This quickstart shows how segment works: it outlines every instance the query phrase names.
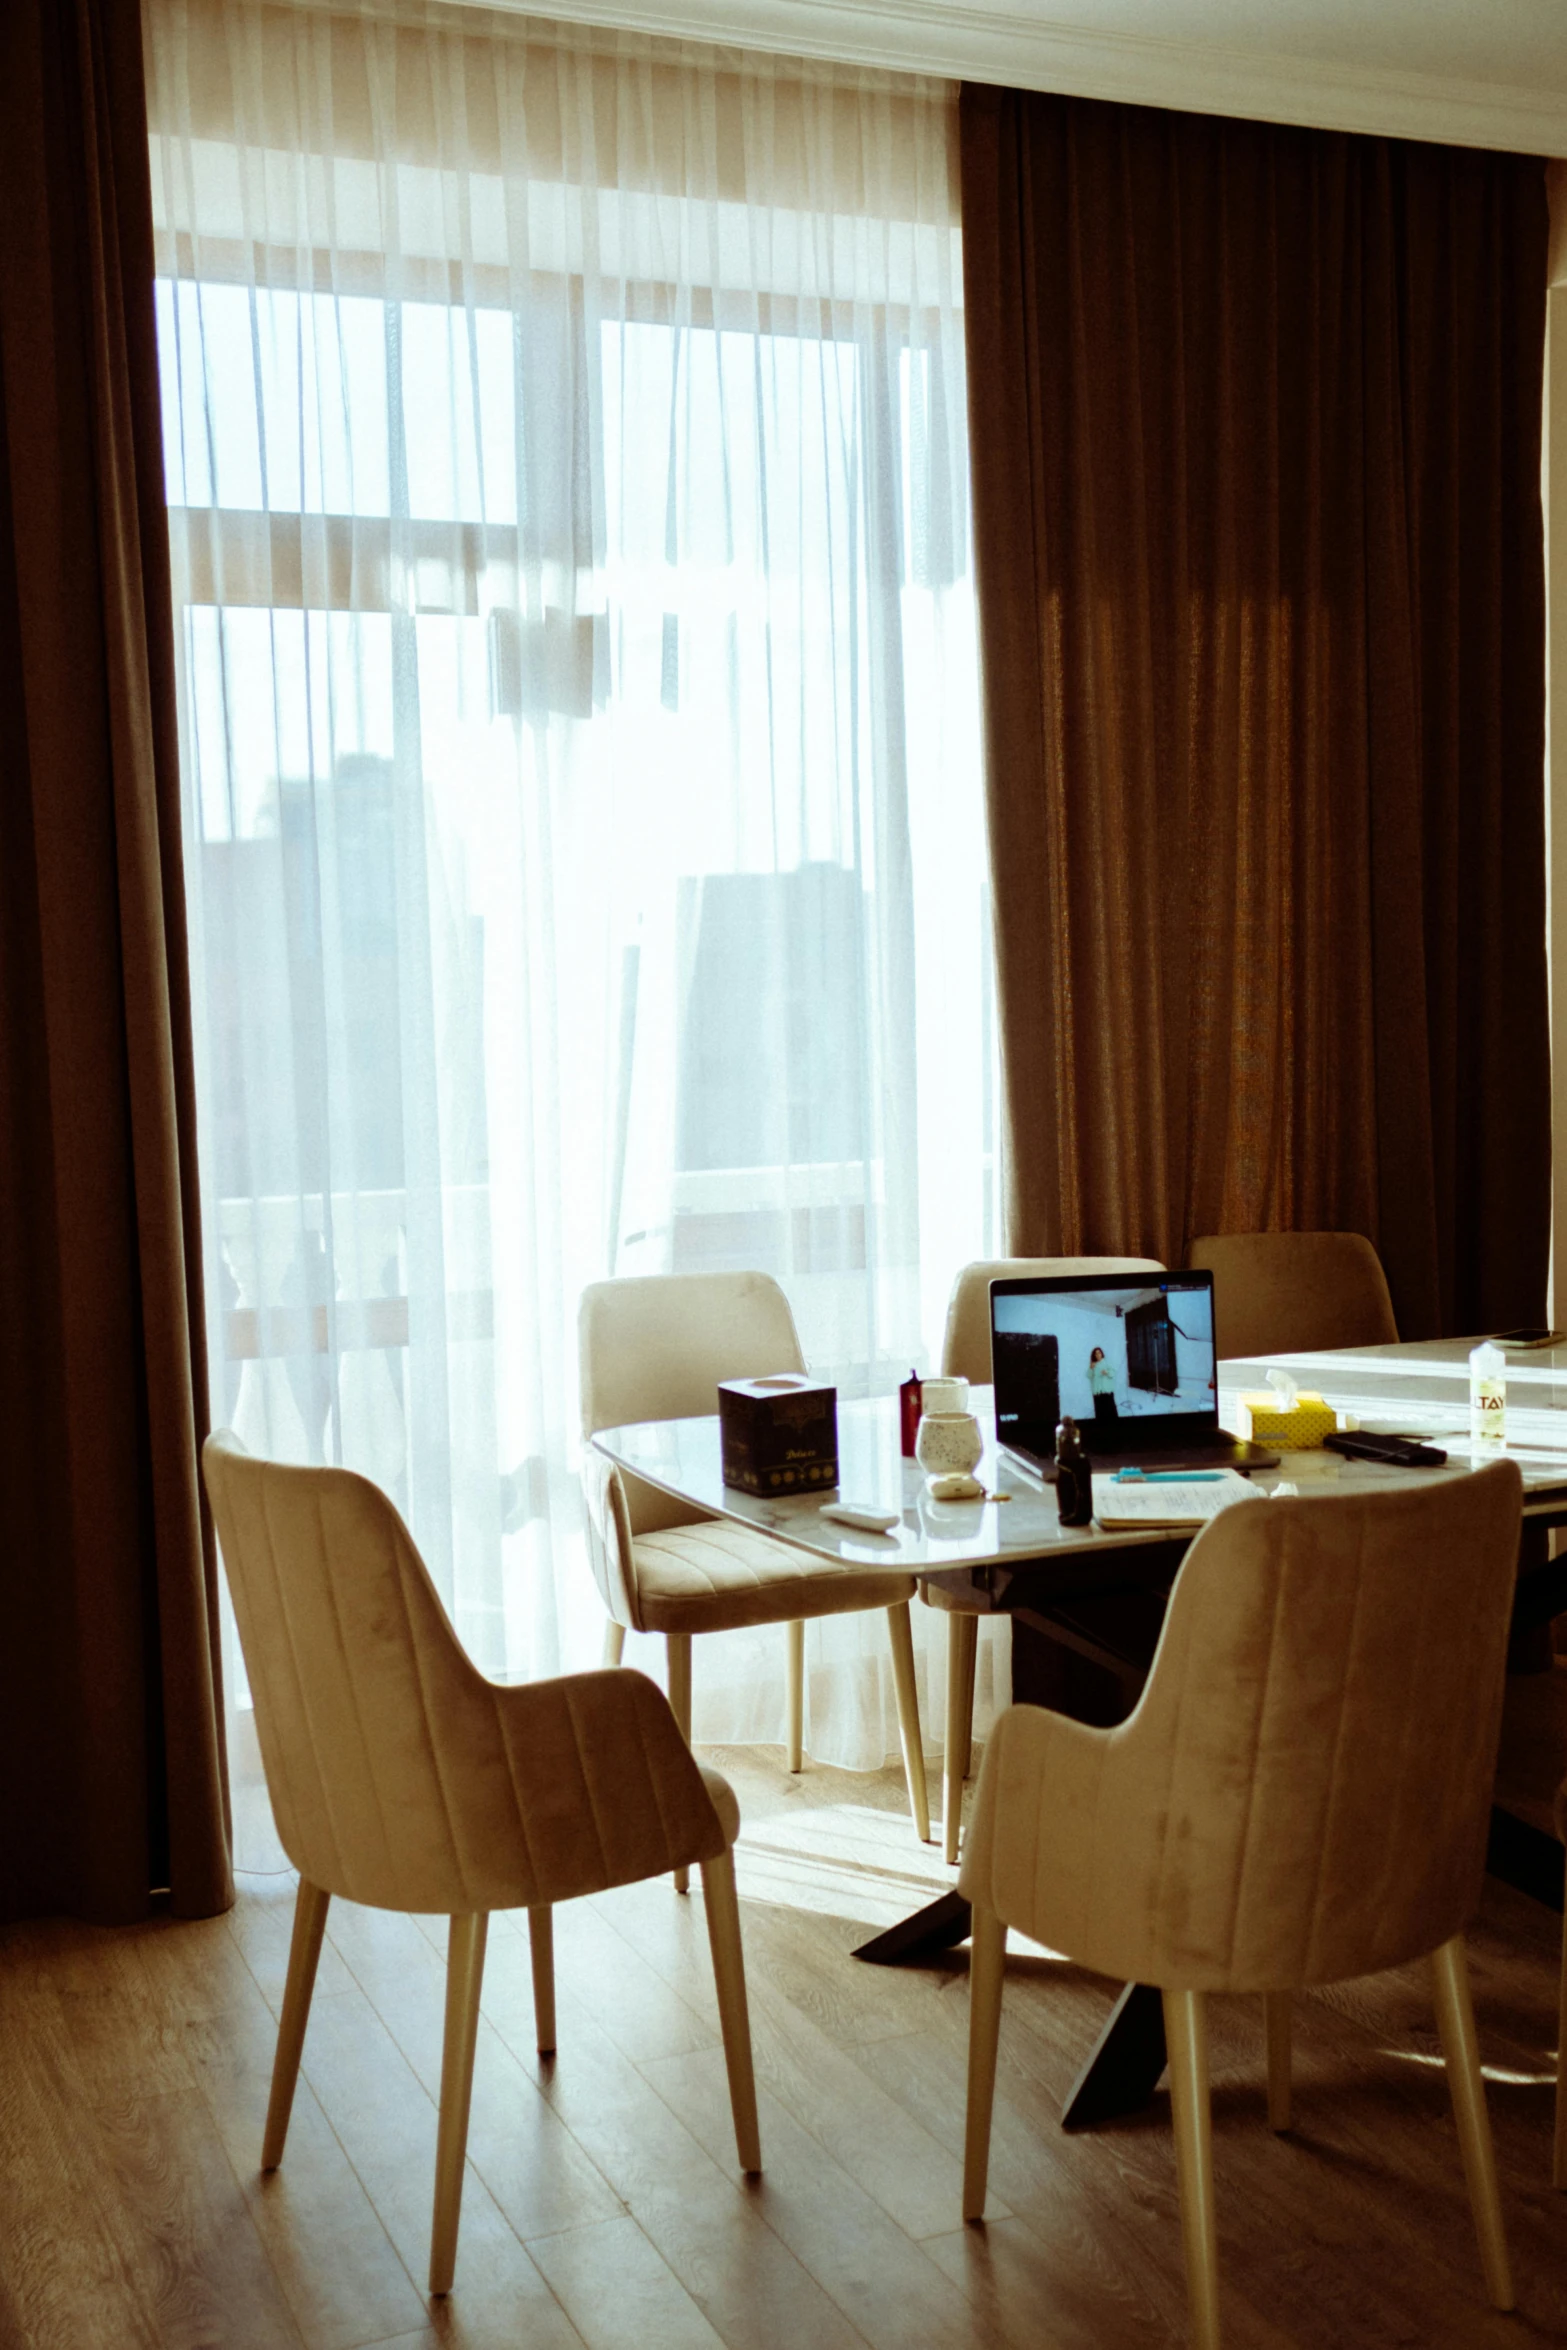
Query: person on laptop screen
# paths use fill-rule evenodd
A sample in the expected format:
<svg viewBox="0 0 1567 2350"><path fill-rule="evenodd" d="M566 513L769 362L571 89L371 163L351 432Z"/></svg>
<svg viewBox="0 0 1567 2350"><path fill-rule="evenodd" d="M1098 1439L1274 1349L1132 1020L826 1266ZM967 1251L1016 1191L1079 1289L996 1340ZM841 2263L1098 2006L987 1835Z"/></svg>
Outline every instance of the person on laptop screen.
<svg viewBox="0 0 1567 2350"><path fill-rule="evenodd" d="M1162 1276L1034 1276L995 1281L991 1293L997 1440L1026 1461L1047 1464L1053 1460L1056 1424L1065 1415L1079 1421L1090 1456L1131 1464L1273 1466L1277 1456L1232 1438L1218 1425L1217 1354L1212 1276L1203 1270Z"/></svg>
<svg viewBox="0 0 1567 2350"><path fill-rule="evenodd" d="M1115 1391L1115 1372L1102 1347L1095 1345L1089 1360L1089 1383L1092 1396L1096 1437L1106 1450L1115 1450L1119 1416Z"/></svg>

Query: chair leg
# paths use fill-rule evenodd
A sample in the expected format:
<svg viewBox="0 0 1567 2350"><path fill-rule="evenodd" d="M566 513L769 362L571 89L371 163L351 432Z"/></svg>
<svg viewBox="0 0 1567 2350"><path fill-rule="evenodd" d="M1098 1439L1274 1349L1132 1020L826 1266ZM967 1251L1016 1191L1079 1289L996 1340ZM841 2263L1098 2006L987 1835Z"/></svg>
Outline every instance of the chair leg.
<svg viewBox="0 0 1567 2350"><path fill-rule="evenodd" d="M963 1660L964 1682L962 1700L962 1734L961 1738L962 1778L966 1784L973 1775L973 1720L977 1667L977 1653L980 1624L978 1617L965 1617L966 1628L963 1638Z"/></svg>
<svg viewBox="0 0 1567 2350"><path fill-rule="evenodd" d="M1559 2189L1567 2188L1567 1922L1565 1920L1559 1998L1557 2077L1553 2158L1553 2185Z"/></svg>
<svg viewBox="0 0 1567 2350"><path fill-rule="evenodd" d="M1192 2350L1219 2350L1220 2338L1206 2012L1202 1993L1164 1990L1163 1996L1190 2320Z"/></svg>
<svg viewBox="0 0 1567 2350"><path fill-rule="evenodd" d="M1493 2305L1505 2311L1515 2304L1500 2202L1499 2189L1473 2016L1463 1936L1454 1936L1431 1955L1438 2025L1485 2278Z"/></svg>
<svg viewBox="0 0 1567 2350"><path fill-rule="evenodd" d="M666 1638L668 1698L678 1728L689 1747L691 1724L691 1651L692 1635L688 1633L669 1633ZM689 1889L689 1869L682 1867L674 1871L675 1890L684 1895Z"/></svg>
<svg viewBox="0 0 1567 2350"><path fill-rule="evenodd" d="M988 2180L988 2163L998 2049L1007 1927L988 1905L978 1902L974 1905L970 1962L970 2020L962 2216L965 2222L983 2220Z"/></svg>
<svg viewBox="0 0 1567 2350"><path fill-rule="evenodd" d="M450 1920L446 1990L445 2020L429 2282L431 2296L446 2295L453 2281L461 2204L476 2040L488 1922L487 1912L453 1916Z"/></svg>
<svg viewBox="0 0 1567 2350"><path fill-rule="evenodd" d="M1291 2126L1292 1995L1286 1991L1264 1994L1266 2028L1268 2118L1269 2128L1276 2132L1287 2132Z"/></svg>
<svg viewBox="0 0 1567 2350"><path fill-rule="evenodd" d="M557 2045L554 1983L552 1910L545 1905L528 1908L528 1918L537 2050L542 2055L554 2055Z"/></svg>
<svg viewBox="0 0 1567 2350"><path fill-rule="evenodd" d="M802 1620L786 1624L786 1699L787 1715L786 1760L788 1772L795 1774L801 1772L803 1761L804 1641L805 1626Z"/></svg>
<svg viewBox="0 0 1567 2350"><path fill-rule="evenodd" d="M973 1678L972 1655L977 1646L978 1618L954 1611L948 1615L948 1643L943 1786L944 1857L949 1865L956 1864L959 1854L963 1790L970 1733Z"/></svg>
<svg viewBox="0 0 1567 2350"><path fill-rule="evenodd" d="M606 1622L603 1655L603 1665L605 1669L614 1669L620 1666L623 1654L626 1628L612 1617Z"/></svg>
<svg viewBox="0 0 1567 2350"><path fill-rule="evenodd" d="M758 2119L741 1934L732 1849L701 1863L704 1899L739 2162L743 2172L756 2175L761 2169Z"/></svg>
<svg viewBox="0 0 1567 2350"><path fill-rule="evenodd" d="M899 1723L900 1739L911 1813L920 1841L930 1841L929 1799L915 1671L910 1602L904 1601L887 1610Z"/></svg>
<svg viewBox="0 0 1567 2350"><path fill-rule="evenodd" d="M297 1892L283 2009L279 2028L264 2135L261 2168L266 2172L278 2167L283 2154L330 1898L327 1893L301 1877Z"/></svg>

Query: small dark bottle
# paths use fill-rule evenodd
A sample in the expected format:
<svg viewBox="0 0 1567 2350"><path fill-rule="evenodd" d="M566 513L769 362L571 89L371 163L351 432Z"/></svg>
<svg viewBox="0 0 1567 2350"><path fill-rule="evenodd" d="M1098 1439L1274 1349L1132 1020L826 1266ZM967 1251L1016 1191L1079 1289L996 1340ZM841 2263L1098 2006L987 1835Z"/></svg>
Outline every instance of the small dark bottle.
<svg viewBox="0 0 1567 2350"><path fill-rule="evenodd" d="M1065 1416L1058 1425L1056 1441L1056 1492L1059 1520L1063 1526L1077 1527L1089 1524L1094 1514L1090 1465L1076 1420Z"/></svg>
<svg viewBox="0 0 1567 2350"><path fill-rule="evenodd" d="M922 1383L917 1373L911 1370L910 1378L899 1388L901 1452L905 1458L915 1458L917 1437L922 1410Z"/></svg>

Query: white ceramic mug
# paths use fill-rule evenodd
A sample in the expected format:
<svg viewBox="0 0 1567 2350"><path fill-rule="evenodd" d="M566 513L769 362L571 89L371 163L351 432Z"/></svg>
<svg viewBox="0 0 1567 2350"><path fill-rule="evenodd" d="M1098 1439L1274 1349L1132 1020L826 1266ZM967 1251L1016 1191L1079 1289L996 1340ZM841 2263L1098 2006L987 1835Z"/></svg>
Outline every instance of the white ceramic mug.
<svg viewBox="0 0 1567 2350"><path fill-rule="evenodd" d="M922 1414L916 1440L915 1456L920 1465L930 1476L974 1470L982 1455L983 1442L977 1419L968 1411L934 1412L927 1410ZM927 1383L926 1394L931 1386L939 1383Z"/></svg>

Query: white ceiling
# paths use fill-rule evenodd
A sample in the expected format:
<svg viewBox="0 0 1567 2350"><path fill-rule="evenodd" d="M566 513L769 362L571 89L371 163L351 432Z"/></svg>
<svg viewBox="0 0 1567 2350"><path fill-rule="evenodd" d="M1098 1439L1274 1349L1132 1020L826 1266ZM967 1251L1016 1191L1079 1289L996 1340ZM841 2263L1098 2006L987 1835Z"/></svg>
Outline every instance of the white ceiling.
<svg viewBox="0 0 1567 2350"><path fill-rule="evenodd" d="M1242 116L1567 156L1567 0L1041 0L970 0L948 7L931 0L542 0L547 14L1005 84Z"/></svg>

